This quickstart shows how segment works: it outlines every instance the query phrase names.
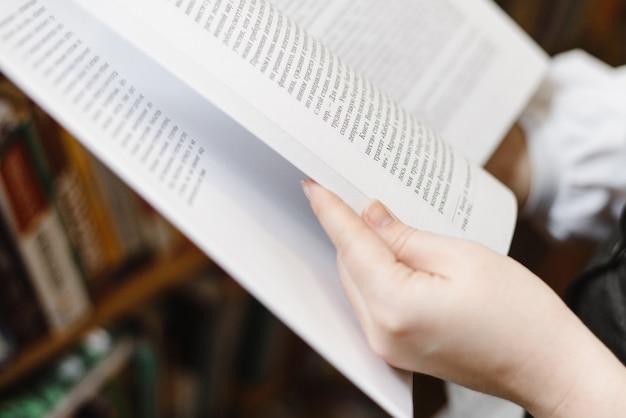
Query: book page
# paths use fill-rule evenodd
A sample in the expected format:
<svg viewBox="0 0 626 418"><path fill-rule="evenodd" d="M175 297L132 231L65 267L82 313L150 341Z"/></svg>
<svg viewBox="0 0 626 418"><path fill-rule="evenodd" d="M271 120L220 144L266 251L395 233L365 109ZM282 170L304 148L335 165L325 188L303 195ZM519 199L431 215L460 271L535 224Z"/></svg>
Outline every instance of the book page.
<svg viewBox="0 0 626 418"><path fill-rule="evenodd" d="M436 130L449 143L475 163L483 165L516 119L545 72L547 55L503 13L493 1L439 0L391 1L361 0L270 0L279 8L392 98Z"/></svg>
<svg viewBox="0 0 626 418"><path fill-rule="evenodd" d="M430 129L291 21L268 2L257 0L240 0L236 7L229 1L216 1L211 8L197 1L142 0L99 2L92 0L78 0L80 4L245 127L309 176L337 193L359 213L372 197L381 200L404 222L417 228L475 240L499 252L507 252L516 216L516 205L511 193L483 171L473 165Z"/></svg>

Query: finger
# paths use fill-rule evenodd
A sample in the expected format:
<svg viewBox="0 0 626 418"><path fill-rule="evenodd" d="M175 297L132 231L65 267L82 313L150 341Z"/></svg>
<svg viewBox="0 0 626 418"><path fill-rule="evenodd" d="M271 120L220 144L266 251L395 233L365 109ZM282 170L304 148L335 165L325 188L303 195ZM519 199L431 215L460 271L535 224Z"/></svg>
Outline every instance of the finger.
<svg viewBox="0 0 626 418"><path fill-rule="evenodd" d="M389 210L379 201L373 201L363 213L362 217L367 225L372 229L393 252L398 259L414 269L443 276L451 277L458 273L459 266L464 264L460 257L464 257L466 244L461 240L451 238L414 229L406 225L393 216Z"/></svg>
<svg viewBox="0 0 626 418"><path fill-rule="evenodd" d="M345 293L359 320L363 329L369 329L371 322L371 313L368 308L368 305L350 272L341 258L337 257L337 267L340 279Z"/></svg>
<svg viewBox="0 0 626 418"><path fill-rule="evenodd" d="M403 269L409 270L406 266L398 262L394 254L387 246L365 223L358 215L334 194L311 180L306 180L303 184L303 188L320 223L337 249L338 258L342 260L344 267L365 299L370 302L394 293L394 286L402 286L402 281L406 279L397 273Z"/></svg>

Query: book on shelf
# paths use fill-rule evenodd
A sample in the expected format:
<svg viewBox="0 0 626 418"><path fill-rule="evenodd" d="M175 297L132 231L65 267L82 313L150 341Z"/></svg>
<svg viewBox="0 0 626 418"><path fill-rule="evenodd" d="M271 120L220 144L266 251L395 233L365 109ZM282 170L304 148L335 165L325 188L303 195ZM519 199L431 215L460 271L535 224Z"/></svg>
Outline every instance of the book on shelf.
<svg viewBox="0 0 626 418"><path fill-rule="evenodd" d="M91 284L94 294L98 294L103 290L108 288L131 262L147 251L148 242L140 234L138 227L140 214L138 209L137 196L129 192L128 187L120 181L89 152L74 136L62 127L59 133L61 142L66 152L69 163L76 172L78 184L85 192L85 206L84 210L93 220L93 231L99 240L101 260L103 267L103 274L94 276Z"/></svg>
<svg viewBox="0 0 626 418"><path fill-rule="evenodd" d="M92 168L88 151L68 132L62 128L59 133L59 137L66 152L69 162L75 171L82 188L85 192L85 212L89 214L93 219L96 234L102 246L102 263L107 271L114 270L117 266L121 264L124 257L122 247L119 243L114 225L114 220L111 213L108 209L104 196L100 193L96 183L95 174ZM100 244L95 243L96 247Z"/></svg>
<svg viewBox="0 0 626 418"><path fill-rule="evenodd" d="M149 244L146 239L139 218L141 202L137 195L114 173L96 157L89 153L87 157L94 174L95 186L102 197L102 201L106 203L106 209L111 218L110 224L116 237L117 245L121 247L122 255L122 265L132 265L138 260L144 260L149 251Z"/></svg>
<svg viewBox="0 0 626 418"><path fill-rule="evenodd" d="M4 324L9 334L13 336L13 354L45 335L48 329L44 316L28 274L4 219L0 217L0 323Z"/></svg>
<svg viewBox="0 0 626 418"><path fill-rule="evenodd" d="M88 191L78 171L70 158L61 136L62 129L56 122L38 108L33 109L38 134L31 146L33 153L38 160L41 176L59 213L76 254L77 260L84 274L90 292L95 292L115 265L106 257L106 245L103 234L98 226L96 214L89 205L88 198Z"/></svg>
<svg viewBox="0 0 626 418"><path fill-rule="evenodd" d="M148 247L148 251L155 254L155 256L166 256L173 253L185 243L185 239L181 232L166 219L149 203L144 199L138 196L138 220L142 235Z"/></svg>
<svg viewBox="0 0 626 418"><path fill-rule="evenodd" d="M411 416L411 374L393 369L372 352L343 293L336 273L334 249L311 213L299 183L307 175L335 192L358 212L373 198L383 201L402 221L421 229L476 240L500 252L507 252L516 218L516 204L511 193L480 167L490 156L542 79L548 58L493 2L482 0L418 0L413 2L266 0L215 1L171 0L5 0L0 8L0 70L76 137L84 146L225 269L252 294L361 389L394 416Z"/></svg>
<svg viewBox="0 0 626 418"><path fill-rule="evenodd" d="M63 330L82 319L89 310L91 305L82 273L75 259L72 247L57 210L41 178L29 145L35 135L32 119L7 109L0 138L0 214L6 222L12 242L16 249L49 327L53 331Z"/></svg>
<svg viewBox="0 0 626 418"><path fill-rule="evenodd" d="M35 294L33 287L22 259L17 249L6 218L0 214L0 321L5 326L7 334L11 336L12 348L13 354L23 347L45 334L47 328L41 308ZM10 106L0 99L0 137L7 126L13 126L14 116Z"/></svg>

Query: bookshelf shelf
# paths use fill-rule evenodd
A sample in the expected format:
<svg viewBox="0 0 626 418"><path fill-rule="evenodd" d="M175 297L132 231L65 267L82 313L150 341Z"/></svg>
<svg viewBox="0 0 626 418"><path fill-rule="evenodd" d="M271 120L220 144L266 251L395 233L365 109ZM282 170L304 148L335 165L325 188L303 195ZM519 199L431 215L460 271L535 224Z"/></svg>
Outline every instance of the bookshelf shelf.
<svg viewBox="0 0 626 418"><path fill-rule="evenodd" d="M0 372L0 390L4 389L40 366L44 365L53 357L76 342L90 330L98 326L109 324L134 309L141 306L164 291L193 278L202 272L219 271L217 266L205 255L193 245L187 243L173 253L150 262L134 271L117 286L94 301L92 309L87 317L70 328L58 333L46 336L39 341L26 348Z"/></svg>

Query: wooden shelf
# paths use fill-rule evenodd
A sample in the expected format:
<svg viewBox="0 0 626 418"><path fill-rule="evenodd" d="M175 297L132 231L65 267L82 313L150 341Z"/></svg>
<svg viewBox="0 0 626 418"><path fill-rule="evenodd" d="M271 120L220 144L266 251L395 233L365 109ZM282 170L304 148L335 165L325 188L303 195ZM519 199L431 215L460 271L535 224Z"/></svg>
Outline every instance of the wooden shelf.
<svg viewBox="0 0 626 418"><path fill-rule="evenodd" d="M107 325L131 310L140 306L164 291L193 278L204 271L210 271L219 272L219 268L205 255L195 247L190 244L186 244L178 251L150 262L129 274L119 286L95 300L90 314L81 322L64 331L46 336L31 346L25 348L4 368L0 372L0 391L45 363L77 341L90 330L98 326Z"/></svg>

